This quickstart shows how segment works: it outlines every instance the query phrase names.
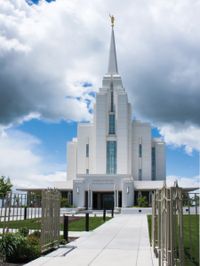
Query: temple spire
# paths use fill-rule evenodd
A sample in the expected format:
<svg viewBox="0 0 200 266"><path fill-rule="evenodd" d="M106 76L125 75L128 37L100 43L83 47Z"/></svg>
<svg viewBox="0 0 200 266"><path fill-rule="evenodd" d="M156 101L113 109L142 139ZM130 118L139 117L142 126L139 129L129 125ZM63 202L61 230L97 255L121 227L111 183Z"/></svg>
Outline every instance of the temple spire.
<svg viewBox="0 0 200 266"><path fill-rule="evenodd" d="M111 39L109 55L108 73L109 74L118 74L117 58L116 53L115 39L114 32L114 23L115 19L113 15L112 17L110 14L111 22L111 28L112 26L111 33Z"/></svg>

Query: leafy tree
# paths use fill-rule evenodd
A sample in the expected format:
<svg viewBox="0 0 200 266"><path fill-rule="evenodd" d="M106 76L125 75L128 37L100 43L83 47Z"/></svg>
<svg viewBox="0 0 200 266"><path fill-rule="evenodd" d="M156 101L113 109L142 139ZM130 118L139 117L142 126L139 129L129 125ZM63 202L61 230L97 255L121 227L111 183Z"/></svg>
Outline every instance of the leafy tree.
<svg viewBox="0 0 200 266"><path fill-rule="evenodd" d="M1 176L0 179L0 199L1 199L5 198L6 194L10 191L11 191L11 189L13 185L12 185L9 176L7 179L5 176Z"/></svg>

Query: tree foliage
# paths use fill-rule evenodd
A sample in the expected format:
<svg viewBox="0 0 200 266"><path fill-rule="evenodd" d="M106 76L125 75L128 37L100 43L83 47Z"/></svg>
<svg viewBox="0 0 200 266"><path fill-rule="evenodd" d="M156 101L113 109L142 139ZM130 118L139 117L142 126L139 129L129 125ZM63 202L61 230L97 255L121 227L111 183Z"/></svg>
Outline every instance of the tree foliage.
<svg viewBox="0 0 200 266"><path fill-rule="evenodd" d="M1 200L3 197L4 199L6 195L10 190L11 192L11 189L13 185L12 185L9 177L6 178L5 176L1 176L0 179L0 196Z"/></svg>

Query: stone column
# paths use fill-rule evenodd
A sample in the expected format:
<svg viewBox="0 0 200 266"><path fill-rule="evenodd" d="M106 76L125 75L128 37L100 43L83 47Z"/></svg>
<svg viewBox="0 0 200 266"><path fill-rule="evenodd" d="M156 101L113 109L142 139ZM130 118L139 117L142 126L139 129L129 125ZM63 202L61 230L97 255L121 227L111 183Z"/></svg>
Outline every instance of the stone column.
<svg viewBox="0 0 200 266"><path fill-rule="evenodd" d="M90 188L88 186L88 193L87 197L88 195L87 203L88 201L88 206L87 206L89 210L91 205L90 200Z"/></svg>
<svg viewBox="0 0 200 266"><path fill-rule="evenodd" d="M118 208L119 202L118 194L119 194L118 190L116 190L116 202L117 200L116 205L117 209Z"/></svg>
<svg viewBox="0 0 200 266"><path fill-rule="evenodd" d="M118 206L118 198L117 191L117 187L118 186L114 185L114 190L113 188L114 196L114 208L117 208Z"/></svg>
<svg viewBox="0 0 200 266"><path fill-rule="evenodd" d="M90 195L91 193L90 200L90 208L93 209L93 192L94 191L90 190Z"/></svg>

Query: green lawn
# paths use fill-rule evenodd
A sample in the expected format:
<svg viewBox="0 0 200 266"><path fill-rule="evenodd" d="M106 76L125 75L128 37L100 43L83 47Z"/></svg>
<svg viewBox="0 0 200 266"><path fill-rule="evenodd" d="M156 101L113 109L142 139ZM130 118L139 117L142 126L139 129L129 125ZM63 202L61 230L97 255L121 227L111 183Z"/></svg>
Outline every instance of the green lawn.
<svg viewBox="0 0 200 266"><path fill-rule="evenodd" d="M24 227L28 228L29 229L34 229L38 230L41 229L41 219L37 218L33 219L31 219L15 221L6 222L6 227L10 228L17 229ZM84 231L85 229L85 219L84 217L80 217L76 220L70 221L69 224L69 231ZM90 220L89 229L92 230L93 230L104 223L103 218L101 217L90 217L89 222ZM63 227L62 220L61 218L60 230L63 230ZM4 227L3 226L3 222L0 222L0 228ZM107 216L106 221L107 221L112 218L108 217Z"/></svg>
<svg viewBox="0 0 200 266"><path fill-rule="evenodd" d="M183 217L184 235L184 243L185 261L185 265L191 266L196 265L194 266L199 266L199 216L194 215L190 215L192 217L189 217L189 215L184 215Z"/></svg>
<svg viewBox="0 0 200 266"><path fill-rule="evenodd" d="M147 215L148 222L149 236L150 242L151 242L152 228L152 216L151 215Z"/></svg>
<svg viewBox="0 0 200 266"><path fill-rule="evenodd" d="M198 266L199 264L199 216L193 215L183 215L183 219L184 235L183 234L184 240L184 245L185 261L185 265L188 266ZM151 215L148 215L148 218L149 234L151 240Z"/></svg>

